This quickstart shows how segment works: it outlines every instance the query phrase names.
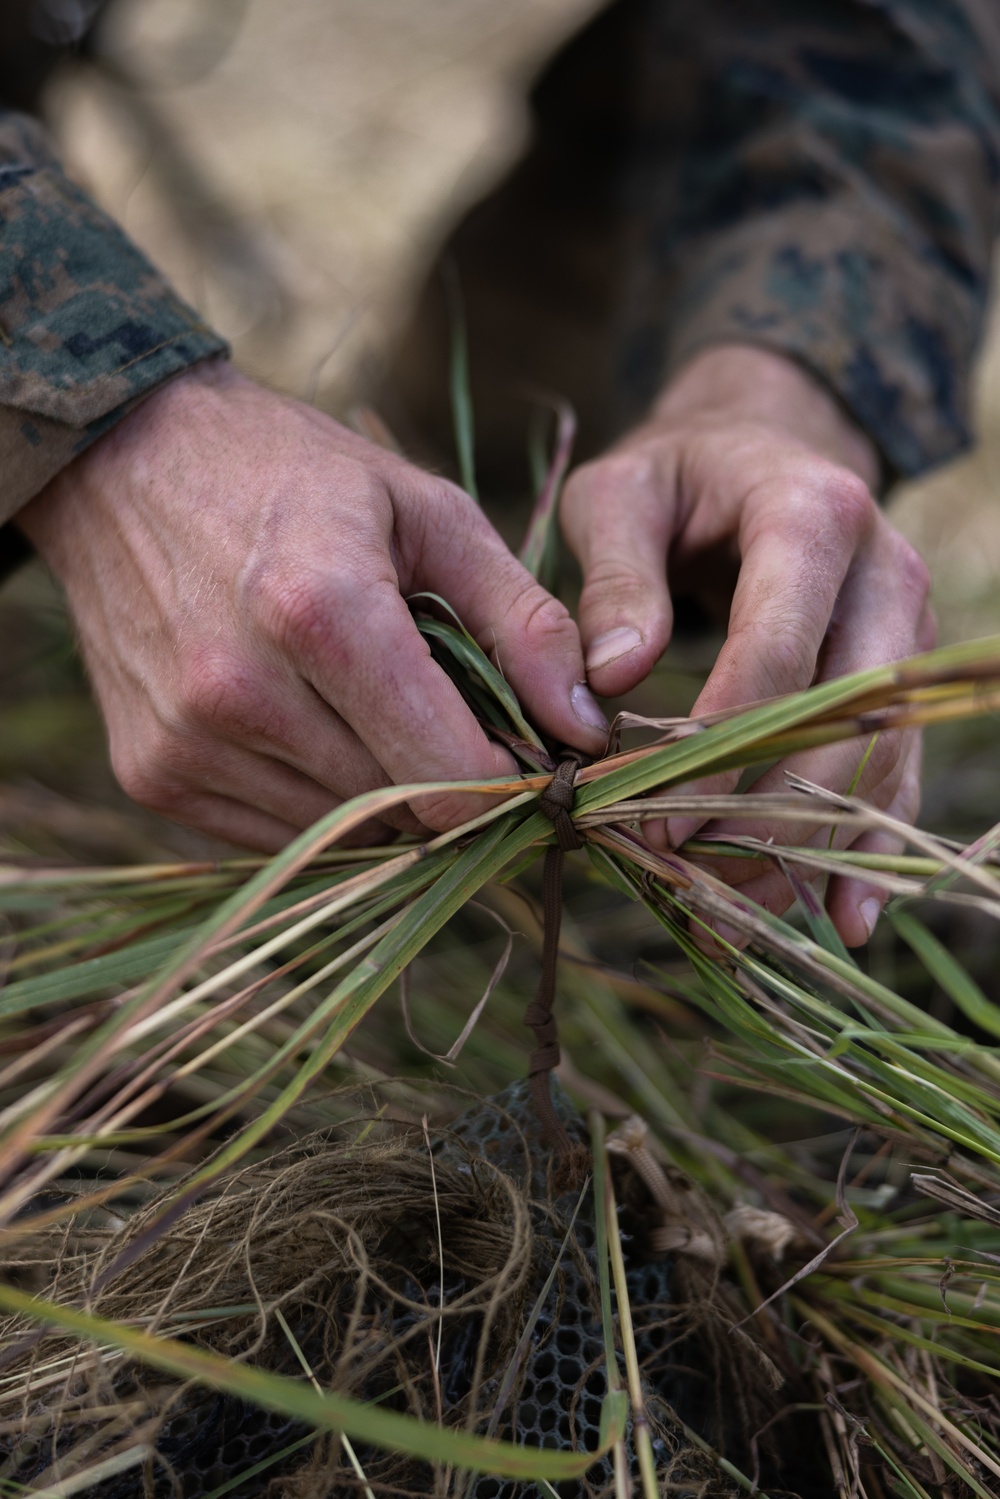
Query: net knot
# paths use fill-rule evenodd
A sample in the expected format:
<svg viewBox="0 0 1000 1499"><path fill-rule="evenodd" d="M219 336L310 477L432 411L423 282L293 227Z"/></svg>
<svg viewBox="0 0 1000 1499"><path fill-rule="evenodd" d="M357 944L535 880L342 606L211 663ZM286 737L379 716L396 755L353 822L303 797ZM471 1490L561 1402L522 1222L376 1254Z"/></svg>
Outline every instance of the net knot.
<svg viewBox="0 0 1000 1499"><path fill-rule="evenodd" d="M575 794L574 782L577 771L585 762L585 756L572 750L562 752L559 763L551 781L539 796L539 808L553 825L559 847L565 852L576 850L584 847L584 841L577 830L570 814L573 806Z"/></svg>

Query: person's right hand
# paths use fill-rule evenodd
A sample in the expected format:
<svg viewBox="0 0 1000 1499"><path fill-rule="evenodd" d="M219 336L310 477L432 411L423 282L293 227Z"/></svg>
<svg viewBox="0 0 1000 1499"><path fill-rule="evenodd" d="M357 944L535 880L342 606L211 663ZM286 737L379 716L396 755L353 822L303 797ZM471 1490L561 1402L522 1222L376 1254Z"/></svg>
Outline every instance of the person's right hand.
<svg viewBox="0 0 1000 1499"><path fill-rule="evenodd" d="M579 636L569 614L518 564L472 500L457 487L373 446L320 412L262 389L223 364L204 364L162 387L61 473L16 519L64 584L106 723L114 772L132 798L174 819L238 844L274 851L345 798L387 783L499 777L516 772L512 756L487 739L416 628L404 599L424 589L442 595L503 671L540 727L558 740L595 754L605 742L604 716L586 686ZM391 822L408 830L453 828L486 804L468 794L419 796Z"/></svg>
<svg viewBox="0 0 1000 1499"><path fill-rule="evenodd" d="M646 676L668 641L672 625L672 586L729 612L727 639L692 710L692 717L733 709L930 650L936 638L927 567L874 501L879 461L875 446L828 390L792 358L757 346L719 344L702 350L673 376L644 422L607 454L579 468L566 485L561 515L564 532L585 573L579 615L591 686L607 696L627 692ZM754 793L783 792L790 772L842 794L852 791L901 821L913 822L920 799L920 735L888 729L867 746L855 739L799 752L768 768L754 784ZM645 825L649 840L679 847L699 829L706 838L753 834L763 843L827 843L830 831L820 821L795 824L686 816ZM846 944L859 946L869 936L887 891L861 877L844 877L830 880L826 908ZM712 869L774 914L784 913L796 896L779 862L712 860ZM857 852L888 854L900 847L895 834L879 827L862 833L853 846ZM685 788L705 792L734 792L740 774L734 770Z"/></svg>

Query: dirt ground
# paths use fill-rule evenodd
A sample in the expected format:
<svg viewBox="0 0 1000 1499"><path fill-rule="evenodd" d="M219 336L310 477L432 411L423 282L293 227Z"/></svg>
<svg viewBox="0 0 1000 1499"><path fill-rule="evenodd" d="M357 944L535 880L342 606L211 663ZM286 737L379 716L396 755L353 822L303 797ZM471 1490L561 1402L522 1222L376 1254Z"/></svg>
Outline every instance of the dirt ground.
<svg viewBox="0 0 1000 1499"><path fill-rule="evenodd" d="M117 0L103 37L103 62L69 68L50 90L47 112L69 166L231 342L241 367L265 381L342 414L404 316L408 300L448 224L514 161L526 135L525 89L548 55L600 6L594 0L296 0ZM953 640L1000 630L1000 320L995 319L977 379L981 443L974 454L892 498L896 519L931 561L943 638ZM0 780L30 771L43 779L99 750L100 733L76 679L62 709L46 686L53 678L32 668L16 690L22 713L6 713ZM25 609L41 610L58 640L57 604L36 569L0 591L0 629L9 634ZM24 710L29 678L42 690ZM93 783L106 792L106 770Z"/></svg>

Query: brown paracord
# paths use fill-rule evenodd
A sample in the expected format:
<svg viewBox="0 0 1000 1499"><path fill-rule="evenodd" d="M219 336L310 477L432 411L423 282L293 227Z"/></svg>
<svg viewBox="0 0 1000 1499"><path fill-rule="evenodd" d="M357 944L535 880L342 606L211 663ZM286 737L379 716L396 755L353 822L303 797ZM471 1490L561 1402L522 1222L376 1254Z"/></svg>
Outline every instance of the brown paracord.
<svg viewBox="0 0 1000 1499"><path fill-rule="evenodd" d="M550 1074L560 1061L557 1021L553 1012L555 998L562 905L562 869L564 853L585 846L570 816L574 798L574 778L586 757L572 751L564 751L552 780L539 797L539 808L553 824L557 841L546 850L543 871L543 942L541 975L536 996L526 1010L524 1022L535 1031L537 1044L529 1063L530 1086L537 1114L545 1137L560 1156L572 1150L572 1143L555 1110L550 1091Z"/></svg>

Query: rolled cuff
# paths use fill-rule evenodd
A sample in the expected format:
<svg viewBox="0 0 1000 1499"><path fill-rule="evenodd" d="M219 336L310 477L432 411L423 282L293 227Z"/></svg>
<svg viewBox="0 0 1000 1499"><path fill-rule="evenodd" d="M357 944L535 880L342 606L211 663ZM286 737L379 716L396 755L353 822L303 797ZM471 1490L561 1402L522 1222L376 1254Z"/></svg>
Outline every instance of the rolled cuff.
<svg viewBox="0 0 1000 1499"><path fill-rule="evenodd" d="M196 363L228 353L226 342L174 293L166 281L105 213L62 174L39 127L16 116L17 129L8 124L0 136L0 519L8 520L68 463L154 389Z"/></svg>

